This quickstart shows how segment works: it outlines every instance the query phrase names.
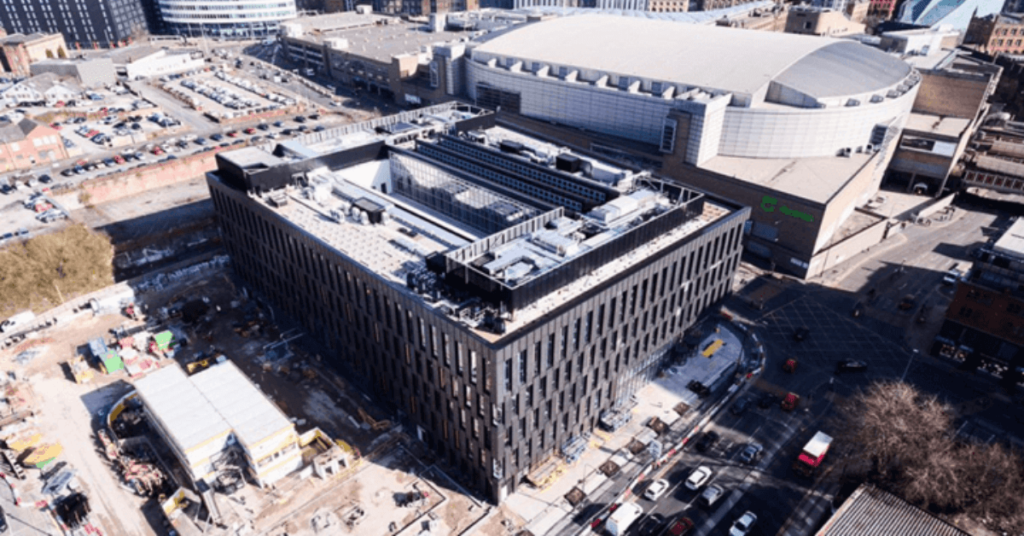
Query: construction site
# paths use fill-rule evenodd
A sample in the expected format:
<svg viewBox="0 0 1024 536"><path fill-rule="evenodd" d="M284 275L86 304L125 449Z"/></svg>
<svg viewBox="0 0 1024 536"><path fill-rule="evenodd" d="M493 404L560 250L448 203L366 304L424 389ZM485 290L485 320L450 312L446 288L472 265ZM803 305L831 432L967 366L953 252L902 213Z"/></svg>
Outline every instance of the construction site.
<svg viewBox="0 0 1024 536"><path fill-rule="evenodd" d="M0 355L3 400L0 404L0 453L19 520L26 519L26 534L265 534L272 536L315 534L507 534L512 522L450 479L423 445L407 436L391 415L373 404L367 394L322 364L317 346L236 282L226 258L219 257L187 269L120 284L65 304L46 314L47 322L31 324Z"/></svg>

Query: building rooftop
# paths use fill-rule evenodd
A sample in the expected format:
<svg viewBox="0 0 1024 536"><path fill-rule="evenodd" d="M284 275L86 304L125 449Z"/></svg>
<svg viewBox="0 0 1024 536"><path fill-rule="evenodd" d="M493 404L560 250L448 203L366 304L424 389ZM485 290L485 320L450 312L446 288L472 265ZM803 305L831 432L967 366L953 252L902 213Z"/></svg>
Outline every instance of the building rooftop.
<svg viewBox="0 0 1024 536"><path fill-rule="evenodd" d="M904 131L913 131L919 133L925 133L957 139L971 123L972 119L968 118L961 118L914 112L910 114Z"/></svg>
<svg viewBox="0 0 1024 536"><path fill-rule="evenodd" d="M26 43L47 37L47 34L39 33L34 33L26 35L19 33L15 33L0 38L0 44L11 45Z"/></svg>
<svg viewBox="0 0 1024 536"><path fill-rule="evenodd" d="M1024 258L1024 218L1018 218L993 245L993 250L1013 257Z"/></svg>
<svg viewBox="0 0 1024 536"><path fill-rule="evenodd" d="M250 196L296 226L398 288L412 292L431 307L462 322L485 339L494 340L529 323L735 210L700 193L599 159L505 127L481 122L491 113L452 103L401 114L386 125L377 120L316 133L297 140L322 156L306 158L296 156L284 164L304 169L304 181ZM237 159L230 152L223 163L255 161L250 154ZM586 264L585 275L567 277ZM268 171L290 177L292 172ZM222 165L220 174L230 183Z"/></svg>
<svg viewBox="0 0 1024 536"><path fill-rule="evenodd" d="M836 194L843 189L851 178L865 166L873 163L876 153L853 153L849 156L772 159L716 156L701 164L701 168L706 169L816 203L826 203Z"/></svg>
<svg viewBox="0 0 1024 536"><path fill-rule="evenodd" d="M171 365L151 373L135 382L135 388L146 405L161 420L172 439L182 451L186 452L211 439L231 432L231 427L218 412L214 410L202 393L179 366Z"/></svg>
<svg viewBox="0 0 1024 536"><path fill-rule="evenodd" d="M968 536L968 533L922 510L891 494L869 485L862 485L850 496L822 528L817 532L815 536L888 536L897 534L901 536Z"/></svg>
<svg viewBox="0 0 1024 536"><path fill-rule="evenodd" d="M167 366L135 382L135 388L149 409L166 425L167 431L182 450L187 451L211 439L232 432L243 445L250 447L292 425L285 415L259 391L253 383L230 361L224 361L189 377L178 365Z"/></svg>
<svg viewBox="0 0 1024 536"><path fill-rule="evenodd" d="M15 124L7 119L0 119L0 139L5 143L18 141L23 139L36 128L42 126L38 122L28 119L23 119Z"/></svg>
<svg viewBox="0 0 1024 536"><path fill-rule="evenodd" d="M759 94L771 81L790 86L813 97L825 97L884 89L899 83L911 70L905 63L882 52L854 42L829 38L698 25L681 26L667 21L599 15L580 15L520 26L485 41L474 49L473 54L490 54L556 65L683 84L708 90L750 95ZM675 58L679 61L666 62L665 58Z"/></svg>
<svg viewBox="0 0 1024 536"><path fill-rule="evenodd" d="M296 19L283 24L285 37L319 45L330 39L343 39L347 41L346 52L388 64L394 56L419 53L425 46L452 42L472 37L469 32L456 32L448 31L432 32L426 24L408 21L395 17L344 12Z"/></svg>
<svg viewBox="0 0 1024 536"><path fill-rule="evenodd" d="M777 3L770 1L758 1L715 10L684 12L661 12L634 10L579 8L548 6L539 6L521 9L516 12L532 15L545 15L572 16L601 14L661 21L714 25L715 21L724 18L742 17L756 10L771 10Z"/></svg>

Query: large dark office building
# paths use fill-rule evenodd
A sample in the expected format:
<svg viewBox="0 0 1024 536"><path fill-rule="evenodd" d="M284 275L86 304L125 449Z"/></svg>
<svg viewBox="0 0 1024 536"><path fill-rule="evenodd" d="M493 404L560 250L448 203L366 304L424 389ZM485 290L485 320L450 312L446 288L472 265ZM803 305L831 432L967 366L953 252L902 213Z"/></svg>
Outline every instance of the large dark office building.
<svg viewBox="0 0 1024 536"><path fill-rule="evenodd" d="M294 141L218 154L218 168L207 179L235 270L252 286L300 321L330 348L334 365L354 372L415 425L414 433L455 467L492 501L502 501L530 471L558 451L560 446L592 429L605 411L620 408L655 375L664 356L700 315L727 293L740 258L743 227L750 210L641 171L627 169L511 129L486 111L454 102L306 135Z"/></svg>
<svg viewBox="0 0 1024 536"><path fill-rule="evenodd" d="M937 338L932 352L960 359L977 366L994 366L1006 379L1019 378L1024 366L1024 219L1018 219L994 243L980 248L977 259L968 273L957 284L955 295L946 312L944 323Z"/></svg>
<svg viewBox="0 0 1024 536"><path fill-rule="evenodd" d="M9 33L62 33L70 49L123 46L147 32L146 16L140 0L0 0L0 25Z"/></svg>

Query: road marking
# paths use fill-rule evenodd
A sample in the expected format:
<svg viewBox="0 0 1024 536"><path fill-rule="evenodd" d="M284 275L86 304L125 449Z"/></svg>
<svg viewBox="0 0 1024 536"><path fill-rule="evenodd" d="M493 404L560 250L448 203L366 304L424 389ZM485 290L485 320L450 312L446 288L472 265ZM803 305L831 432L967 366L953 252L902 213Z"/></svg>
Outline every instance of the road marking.
<svg viewBox="0 0 1024 536"><path fill-rule="evenodd" d="M733 491L725 502L720 505L713 515L706 520L698 529L697 534L705 534L719 524L723 518L753 485L761 480L763 472L771 463L775 456L790 439L796 434L800 426L791 426L796 414L791 414L790 419L778 422L786 428L786 432L779 441L764 453L760 461L750 468L741 485Z"/></svg>

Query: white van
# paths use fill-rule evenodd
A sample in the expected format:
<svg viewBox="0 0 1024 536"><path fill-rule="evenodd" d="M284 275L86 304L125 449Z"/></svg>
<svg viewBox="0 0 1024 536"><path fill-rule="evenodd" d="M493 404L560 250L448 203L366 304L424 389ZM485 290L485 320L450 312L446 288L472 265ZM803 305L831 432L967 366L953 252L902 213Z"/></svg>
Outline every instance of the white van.
<svg viewBox="0 0 1024 536"><path fill-rule="evenodd" d="M622 536L635 521L644 514L641 507L635 503L625 503L618 507L609 518L606 524L606 531L612 536Z"/></svg>

